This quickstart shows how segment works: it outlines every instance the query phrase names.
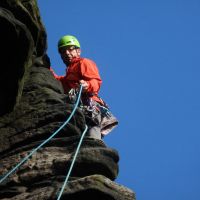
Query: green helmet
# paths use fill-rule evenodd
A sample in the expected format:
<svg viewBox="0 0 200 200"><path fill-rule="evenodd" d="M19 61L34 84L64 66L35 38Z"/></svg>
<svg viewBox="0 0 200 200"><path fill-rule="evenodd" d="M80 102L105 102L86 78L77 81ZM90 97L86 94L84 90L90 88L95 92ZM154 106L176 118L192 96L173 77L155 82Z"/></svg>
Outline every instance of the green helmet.
<svg viewBox="0 0 200 200"><path fill-rule="evenodd" d="M71 35L66 35L61 38L60 39L58 42L58 49L65 46L75 46L79 48L80 48L80 44L78 40L76 39L77 38Z"/></svg>

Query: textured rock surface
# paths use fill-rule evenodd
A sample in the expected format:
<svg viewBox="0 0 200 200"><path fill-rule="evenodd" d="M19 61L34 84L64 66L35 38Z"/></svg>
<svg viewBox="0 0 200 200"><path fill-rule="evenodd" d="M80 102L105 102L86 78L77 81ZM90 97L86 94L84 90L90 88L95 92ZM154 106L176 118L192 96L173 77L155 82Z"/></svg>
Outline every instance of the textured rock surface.
<svg viewBox="0 0 200 200"><path fill-rule="evenodd" d="M34 148L40 144L56 130L60 127L70 114L73 106L65 103L65 97L61 84L54 78L49 70L49 60L46 54L46 33L43 25L40 19L39 11L35 0L18 1L16 0L1 0L0 5L1 45L0 50L1 61L0 90L1 94L0 103L0 175L4 174L14 166ZM72 160L73 156L81 135L85 127L85 119L81 110L77 110L70 122L59 134L43 147L26 162L12 175L7 178L4 182L0 184L0 199L32 200L41 199L56 199L57 194L60 189ZM64 191L62 199L75 200L83 199L110 200L131 200L135 199L134 193L126 187L119 185L114 182L118 174L118 165L119 157L117 151L106 146L102 141L93 139L86 136L80 150L67 186Z"/></svg>

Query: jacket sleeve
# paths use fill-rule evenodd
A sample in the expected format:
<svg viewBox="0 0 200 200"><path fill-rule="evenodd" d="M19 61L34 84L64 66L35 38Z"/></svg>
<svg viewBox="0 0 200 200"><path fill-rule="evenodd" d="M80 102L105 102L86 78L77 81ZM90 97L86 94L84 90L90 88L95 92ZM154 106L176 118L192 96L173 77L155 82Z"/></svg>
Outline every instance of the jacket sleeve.
<svg viewBox="0 0 200 200"><path fill-rule="evenodd" d="M81 63L80 66L81 73L82 79L86 81L87 82L89 87L88 88L86 91L87 92L98 93L99 90L102 82L101 77L100 77L98 69L96 65L93 61L84 58Z"/></svg>
<svg viewBox="0 0 200 200"><path fill-rule="evenodd" d="M64 77L65 76L58 76L54 71L51 66L50 69L50 70L55 78L60 81L62 82L62 81Z"/></svg>

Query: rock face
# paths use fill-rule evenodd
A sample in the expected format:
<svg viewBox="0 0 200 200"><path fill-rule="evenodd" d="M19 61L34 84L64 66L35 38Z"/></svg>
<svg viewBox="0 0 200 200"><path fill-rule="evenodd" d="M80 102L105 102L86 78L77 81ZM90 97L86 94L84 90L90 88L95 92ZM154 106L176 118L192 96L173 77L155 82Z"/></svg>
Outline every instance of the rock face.
<svg viewBox="0 0 200 200"><path fill-rule="evenodd" d="M13 0L1 0L0 5L0 24L1 28L0 35L1 44L0 49L1 62L0 87L1 96L0 101L0 175L2 176L11 169L18 163L33 149L39 145L63 124L72 111L73 105L65 103L66 98L61 85L53 76L49 70L50 64L46 51L47 42L45 29L41 21L39 11L36 0L26 0L21 1ZM22 200L27 199L31 200L56 199L63 183L78 144L81 135L85 128L85 119L83 113L78 109L68 125L62 129L59 133L44 146L31 156L31 158L21 166L16 171L0 184L0 199ZM108 200L135 200L134 192L127 188L114 182L118 174L118 165L119 157L117 151L106 146L101 140L96 140L86 136L82 144L68 183L62 195L62 199L73 200L85 199Z"/></svg>

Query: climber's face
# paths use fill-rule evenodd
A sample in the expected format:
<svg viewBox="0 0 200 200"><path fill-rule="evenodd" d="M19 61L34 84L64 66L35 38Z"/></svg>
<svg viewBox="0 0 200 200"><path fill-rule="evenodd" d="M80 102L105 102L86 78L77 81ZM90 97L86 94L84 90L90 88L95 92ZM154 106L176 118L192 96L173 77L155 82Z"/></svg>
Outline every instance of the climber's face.
<svg viewBox="0 0 200 200"><path fill-rule="evenodd" d="M81 52L80 48L78 48L74 46L65 46L67 47L63 47L59 49L59 52L62 59L65 64L69 64L72 60L74 58L79 58L81 53Z"/></svg>

